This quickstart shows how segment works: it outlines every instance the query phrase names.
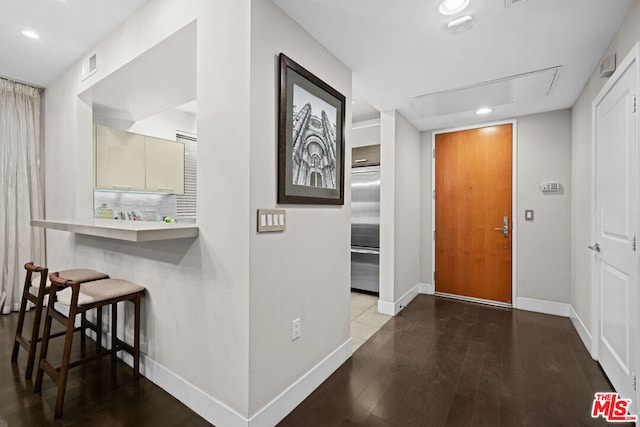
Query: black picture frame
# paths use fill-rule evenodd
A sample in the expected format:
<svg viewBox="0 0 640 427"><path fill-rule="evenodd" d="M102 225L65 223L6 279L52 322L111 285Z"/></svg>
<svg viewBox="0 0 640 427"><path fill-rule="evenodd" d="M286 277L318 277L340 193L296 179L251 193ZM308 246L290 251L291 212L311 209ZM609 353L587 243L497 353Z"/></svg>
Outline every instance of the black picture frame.
<svg viewBox="0 0 640 427"><path fill-rule="evenodd" d="M280 68L279 119L278 134L278 204L311 204L344 205L344 160L345 96L281 52L279 56Z"/></svg>

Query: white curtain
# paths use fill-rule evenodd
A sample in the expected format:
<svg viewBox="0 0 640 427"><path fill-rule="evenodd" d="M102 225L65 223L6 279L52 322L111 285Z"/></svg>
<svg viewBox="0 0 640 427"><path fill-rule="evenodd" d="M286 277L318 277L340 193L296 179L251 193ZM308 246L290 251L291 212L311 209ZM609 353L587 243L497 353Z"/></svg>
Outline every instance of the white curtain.
<svg viewBox="0 0 640 427"><path fill-rule="evenodd" d="M0 297L0 309L3 314L18 310L21 298L22 287L24 280L24 264L30 261L42 266L44 261L44 231L30 226L31 218L43 218L42 193L40 175L40 89L0 78L0 272L1 276Z"/></svg>

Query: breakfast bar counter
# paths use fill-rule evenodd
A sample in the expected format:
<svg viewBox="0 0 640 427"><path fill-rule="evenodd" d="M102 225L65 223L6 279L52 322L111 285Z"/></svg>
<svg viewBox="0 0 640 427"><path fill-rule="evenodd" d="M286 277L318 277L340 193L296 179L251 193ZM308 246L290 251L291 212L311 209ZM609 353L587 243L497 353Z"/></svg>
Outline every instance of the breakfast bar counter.
<svg viewBox="0 0 640 427"><path fill-rule="evenodd" d="M188 238L194 238L198 236L199 230L195 224L183 223L175 223L102 219L45 220L36 219L31 221L32 226L65 231L86 235L103 237L134 242L140 242Z"/></svg>

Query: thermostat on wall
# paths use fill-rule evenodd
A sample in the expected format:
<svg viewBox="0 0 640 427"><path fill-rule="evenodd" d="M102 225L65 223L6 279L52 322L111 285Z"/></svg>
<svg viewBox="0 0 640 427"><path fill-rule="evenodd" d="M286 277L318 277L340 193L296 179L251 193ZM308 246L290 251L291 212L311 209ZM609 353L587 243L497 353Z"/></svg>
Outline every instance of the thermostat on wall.
<svg viewBox="0 0 640 427"><path fill-rule="evenodd" d="M560 190L560 183L558 182L544 182L540 184L540 188L543 193L554 192L559 192Z"/></svg>

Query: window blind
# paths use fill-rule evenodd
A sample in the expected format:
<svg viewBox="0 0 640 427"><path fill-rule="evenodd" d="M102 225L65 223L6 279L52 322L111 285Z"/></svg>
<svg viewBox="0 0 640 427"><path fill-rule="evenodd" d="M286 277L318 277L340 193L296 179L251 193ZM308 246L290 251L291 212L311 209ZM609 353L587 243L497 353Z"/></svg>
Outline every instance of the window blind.
<svg viewBox="0 0 640 427"><path fill-rule="evenodd" d="M196 220L197 202L197 136L179 131L176 135L176 141L184 143L185 149L184 184L184 195L178 195L176 199L177 217L178 221L187 219L192 220Z"/></svg>

